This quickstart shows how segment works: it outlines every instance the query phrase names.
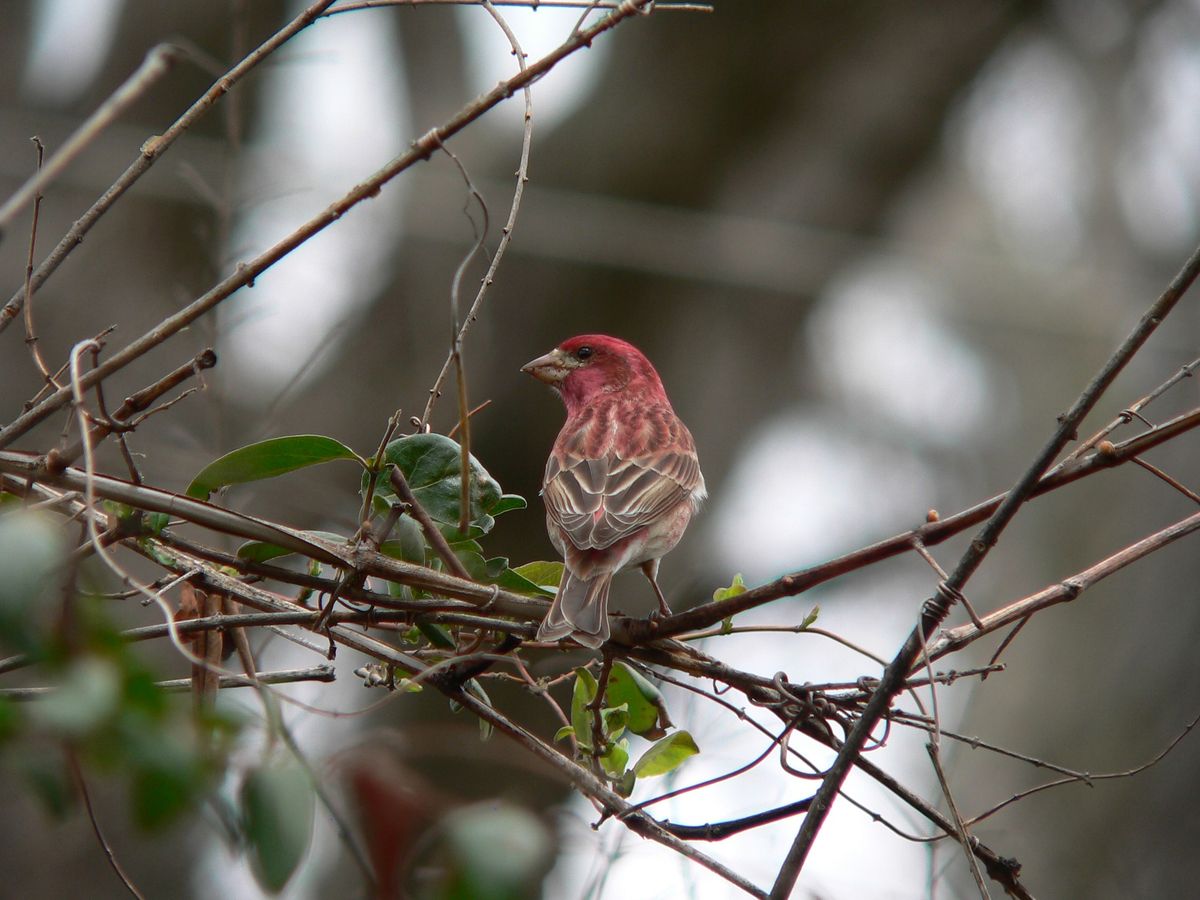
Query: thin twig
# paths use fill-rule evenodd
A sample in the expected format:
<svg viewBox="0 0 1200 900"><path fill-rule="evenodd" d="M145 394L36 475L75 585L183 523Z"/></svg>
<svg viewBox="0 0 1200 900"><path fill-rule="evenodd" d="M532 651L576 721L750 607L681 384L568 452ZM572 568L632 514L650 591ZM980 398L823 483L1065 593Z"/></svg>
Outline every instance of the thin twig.
<svg viewBox="0 0 1200 900"><path fill-rule="evenodd" d="M471 325L476 321L484 299L495 278L496 273L508 247L514 230L528 177L533 121L532 94L528 82L523 88L523 96L525 105L523 133L520 158L517 171L517 180L507 220L501 231L501 238L466 317L458 328L452 349L432 387L421 420L422 431L428 427L434 406L451 367L454 363L454 347L460 347ZM505 34L517 60L520 72L526 72L527 58L511 28L495 9L495 3L484 3L485 7Z"/></svg>
<svg viewBox="0 0 1200 900"><path fill-rule="evenodd" d="M213 368L218 360L210 347L202 351L190 360L151 385L127 397L122 404L111 416L95 420L89 430L89 439L94 446L114 430L114 424L127 423L137 414L145 411L162 396L190 377L198 376L201 371ZM66 448L53 448L47 453L46 464L51 471L61 471L80 457L83 452L83 439Z"/></svg>
<svg viewBox="0 0 1200 900"><path fill-rule="evenodd" d="M482 227L478 229L472 246L456 268L452 279L450 295L451 328L450 335L451 342L450 353L456 373L458 415L460 461L460 506L459 531L466 535L470 522L470 428L465 365L462 354L462 334L459 318L459 298L462 279L471 262L484 250L490 219L488 208L481 194L475 186L465 167L456 155L443 145L441 149L455 164L465 182L468 192L468 203L465 211L474 228L474 220L469 213L469 202L472 198L478 203L483 217Z"/></svg>
<svg viewBox="0 0 1200 900"><path fill-rule="evenodd" d="M1193 375L1200 367L1200 357L1183 366L1169 378L1143 397L1123 410L1118 416L1099 431L1083 442L1068 455L1067 461L1077 459L1098 444L1120 426L1129 423L1134 417L1141 418L1140 411L1180 381Z"/></svg>
<svg viewBox="0 0 1200 900"><path fill-rule="evenodd" d="M218 688L223 689L253 687L255 682L266 684L286 684L302 682L332 682L336 680L335 671L332 666L323 665L309 668L254 673L253 680L238 676L223 676L218 679ZM55 693L59 688L44 686L18 688L0 688L0 697L13 701L27 701L43 699ZM192 678L180 678L156 682L156 687L168 693L178 693L190 691L192 687Z"/></svg>
<svg viewBox="0 0 1200 900"><path fill-rule="evenodd" d="M651 0L624 0L619 8L473 101L440 126L432 129L412 144L410 149L361 182L315 217L248 262L237 266L235 272L195 300L110 357L99 367L88 372L81 385L85 389L128 365L208 312L241 288L252 284L257 277L291 252L340 219L353 207L378 194L382 186L419 162L429 159L445 142L499 104L544 75L566 57L593 43L595 39L630 17L644 13L652 6ZM59 390L0 430L0 448L6 447L71 400L70 391Z"/></svg>
<svg viewBox="0 0 1200 900"><path fill-rule="evenodd" d="M409 512L421 527L428 542L450 573L460 578L469 580L470 576L461 562L453 552L440 530L412 491L399 467L394 465L390 470L390 479L395 492L408 507Z"/></svg>
<svg viewBox="0 0 1200 900"><path fill-rule="evenodd" d="M44 191L73 161L156 83L160 80L183 55L179 47L164 43L151 48L142 63L100 107L72 133L57 152L0 207L0 235L27 204Z"/></svg>
<svg viewBox="0 0 1200 900"><path fill-rule="evenodd" d="M74 224L33 274L32 288L35 292L81 242L95 224L153 164L180 137L206 112L254 68L311 23L335 1L317 0L224 74L174 122L160 134L143 145L138 155L122 174ZM0 311L0 334L21 310L24 293L18 290Z"/></svg>
<svg viewBox="0 0 1200 900"><path fill-rule="evenodd" d="M144 900L144 896L138 889L123 869L116 857L101 828L93 806L89 790L76 754L73 750L68 750L67 755L72 774L79 792L96 838L101 847L110 866L129 893L138 900Z"/></svg>
<svg viewBox="0 0 1200 900"><path fill-rule="evenodd" d="M1194 502L1200 503L1200 494L1198 494L1159 468L1139 457L1134 457L1132 461L1136 464L1157 477L1187 497Z"/></svg>
<svg viewBox="0 0 1200 900"><path fill-rule="evenodd" d="M441 6L481 6L480 0L355 0L335 7L322 15L329 16L358 11L391 7ZM512 7L532 9L547 8L616 10L621 6L622 0L492 0L490 5L498 7ZM686 2L677 2L673 0L658 0L654 5L655 11L697 12L711 13L715 10L713 4Z"/></svg>
<svg viewBox="0 0 1200 900"><path fill-rule="evenodd" d="M929 645L930 659L937 659L997 630L1026 619L1033 613L1057 604L1072 601L1086 590L1105 578L1177 540L1200 529L1200 513L1196 513L1152 534L1053 586L1014 602L984 616L980 625L967 624L942 631Z"/></svg>
<svg viewBox="0 0 1200 900"><path fill-rule="evenodd" d="M62 387L50 372L41 353L34 323L32 300L32 278L38 226L43 195L39 192L35 195L31 226L24 286L25 321L26 335L25 340L35 364L42 376L45 384L57 389ZM40 171L43 163L44 147L39 137L33 136L30 140L34 143L36 150L36 170Z"/></svg>
<svg viewBox="0 0 1200 900"><path fill-rule="evenodd" d="M652 635L642 620L618 619L613 623L613 638L630 643L640 643L655 637L671 637L687 632L716 625L726 618L786 596L794 596L842 575L912 550L914 539L927 546L940 543L985 520L996 511L1010 494L1006 493L991 498L954 515L930 522L812 567L785 575L774 581L723 601L707 601L688 610L659 620ZM1040 480L1031 495L1041 496L1102 470L1119 465L1200 425L1200 409L1194 409L1115 446L1106 453L1096 452L1084 458L1060 466Z"/></svg>

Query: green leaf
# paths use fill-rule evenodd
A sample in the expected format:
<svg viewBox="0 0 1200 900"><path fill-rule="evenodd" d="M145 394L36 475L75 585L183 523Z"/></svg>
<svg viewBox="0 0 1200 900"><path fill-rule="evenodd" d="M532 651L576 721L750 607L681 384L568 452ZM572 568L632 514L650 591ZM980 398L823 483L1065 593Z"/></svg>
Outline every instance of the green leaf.
<svg viewBox="0 0 1200 900"><path fill-rule="evenodd" d="M596 679L588 669L582 667L575 669L576 677L574 684L571 713L571 720L579 747L590 750L592 746L592 714L588 707L596 697L598 686Z"/></svg>
<svg viewBox="0 0 1200 900"><path fill-rule="evenodd" d="M632 794L637 778L636 771L629 769L613 783L613 789L619 796L627 798Z"/></svg>
<svg viewBox="0 0 1200 900"><path fill-rule="evenodd" d="M736 573L729 587L719 588L713 592L713 601L722 601L730 599L746 592L747 588L745 584L741 573Z"/></svg>
<svg viewBox="0 0 1200 900"><path fill-rule="evenodd" d="M574 734L574 728L570 725L564 725L558 729L554 737L554 742L560 741Z"/></svg>
<svg viewBox="0 0 1200 900"><path fill-rule="evenodd" d="M249 541L239 547L236 555L240 558L253 562L262 563L293 554L297 551L267 542ZM343 535L322 531L307 531L300 534L321 538L334 543L346 543L347 539Z"/></svg>
<svg viewBox="0 0 1200 900"><path fill-rule="evenodd" d="M663 737L666 733L665 727L671 724L666 712L665 699L656 686L638 672L619 660L612 666L606 691L606 700L609 705L615 707L623 705L628 708L628 728L634 733L652 740Z"/></svg>
<svg viewBox="0 0 1200 900"><path fill-rule="evenodd" d="M169 523L169 514L158 512L150 512L145 514L143 521L144 526L147 532L155 536L160 535L163 530Z"/></svg>
<svg viewBox="0 0 1200 900"><path fill-rule="evenodd" d="M561 581L565 565L559 561L534 561L512 569L514 573L534 584L544 587L551 593L555 593Z"/></svg>
<svg viewBox="0 0 1200 900"><path fill-rule="evenodd" d="M718 602L730 599L746 592L747 589L741 573L736 573L729 587L716 589L713 594L713 600ZM730 634L732 627L732 616L723 619L720 634Z"/></svg>
<svg viewBox="0 0 1200 900"><path fill-rule="evenodd" d="M296 761L290 760L283 763L251 770L242 786L240 797L243 814L243 828L249 846L251 867L261 887L268 892L277 893L284 887L306 854L311 840L315 805L314 792L307 773Z"/></svg>
<svg viewBox="0 0 1200 900"><path fill-rule="evenodd" d="M424 536L419 524L408 515L402 515L397 521L392 533L392 538L381 545L380 550L385 555L417 565L424 565L426 560L426 546Z"/></svg>
<svg viewBox="0 0 1200 900"><path fill-rule="evenodd" d="M139 545L153 561L169 568L176 564L177 559L173 554L166 550L162 544L148 538L142 538L137 541Z"/></svg>
<svg viewBox="0 0 1200 900"><path fill-rule="evenodd" d="M456 526L460 519L461 471L461 447L454 441L444 435L425 433L401 437L388 444L385 453L385 463L399 467L417 500L435 522ZM513 508L510 501L504 501L499 485L473 456L469 458L470 480L468 520L486 534L494 524L493 510L500 506L502 511ZM380 496L395 497L388 475L385 471L379 476L376 491Z"/></svg>
<svg viewBox="0 0 1200 900"><path fill-rule="evenodd" d="M415 624L420 633L427 639L430 645L437 648L453 650L457 649L457 645L450 633L446 628L438 624L429 622L418 618Z"/></svg>
<svg viewBox="0 0 1200 900"><path fill-rule="evenodd" d="M493 584L512 592L541 597L553 597L556 591L533 582L507 567L508 558L496 557L485 560L481 554L473 549L458 549L469 544L479 545L475 542L470 541L452 546L456 554L462 562L471 578L482 583Z"/></svg>
<svg viewBox="0 0 1200 900"><path fill-rule="evenodd" d="M620 778L625 772L629 758L628 741L623 739L609 747L609 751L599 758L601 765L606 773L615 778Z"/></svg>
<svg viewBox="0 0 1200 900"><path fill-rule="evenodd" d="M491 582L508 591L521 594L551 598L555 597L556 589L538 584L519 574L514 570L507 567Z"/></svg>
<svg viewBox="0 0 1200 900"><path fill-rule="evenodd" d="M341 443L331 438L319 435L295 435L275 438L241 447L215 460L194 477L186 492L190 496L205 501L215 491L224 486L270 478L306 467L339 459L358 459L358 455Z"/></svg>
<svg viewBox="0 0 1200 900"><path fill-rule="evenodd" d="M617 707L606 707L601 710L602 730L606 739L613 740L620 737L628 727L629 715L628 707L624 704Z"/></svg>
<svg viewBox="0 0 1200 900"><path fill-rule="evenodd" d="M509 511L525 509L528 505L524 497L514 494L503 494L498 501L488 512L495 518Z"/></svg>
<svg viewBox="0 0 1200 900"><path fill-rule="evenodd" d="M808 628L816 622L820 612L819 604L814 606L802 621L799 627L803 630Z"/></svg>
<svg viewBox="0 0 1200 900"><path fill-rule="evenodd" d="M656 742L640 758L632 770L640 777L651 777L668 773L676 768L689 757L699 753L699 749L691 735L686 731L678 731Z"/></svg>
<svg viewBox="0 0 1200 900"><path fill-rule="evenodd" d="M488 707L493 706L490 698L477 679L471 678L463 685L466 691ZM489 740L493 733L493 725L487 719L480 717L478 723L481 741L485 742Z"/></svg>

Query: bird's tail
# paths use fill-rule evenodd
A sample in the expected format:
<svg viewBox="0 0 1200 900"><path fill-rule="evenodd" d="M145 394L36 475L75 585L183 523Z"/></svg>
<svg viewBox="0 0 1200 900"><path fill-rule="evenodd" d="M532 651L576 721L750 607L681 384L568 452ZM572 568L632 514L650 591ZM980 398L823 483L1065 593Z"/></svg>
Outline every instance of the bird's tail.
<svg viewBox="0 0 1200 900"><path fill-rule="evenodd" d="M612 579L612 573L600 574L590 579L583 579L566 570L561 585L548 613L539 628L537 639L545 641L555 641L571 636L582 645L593 648L598 648L609 639L610 631L607 613L609 593Z"/></svg>

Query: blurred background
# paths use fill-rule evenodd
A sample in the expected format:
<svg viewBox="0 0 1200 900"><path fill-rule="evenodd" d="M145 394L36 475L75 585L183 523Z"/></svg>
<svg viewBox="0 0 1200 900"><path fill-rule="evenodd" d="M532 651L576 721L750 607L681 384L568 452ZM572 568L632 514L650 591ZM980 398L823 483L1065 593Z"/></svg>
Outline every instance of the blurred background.
<svg viewBox="0 0 1200 900"><path fill-rule="evenodd" d="M754 585L919 524L932 507L947 515L1010 486L1084 386L1200 238L1200 4L1194 0L1055 0L1047 2L716 0L713 13L668 11L623 24L534 84L530 177L511 248L465 346L473 422L473 450L506 489L531 499L530 510L505 517L486 547L517 562L553 557L536 497L545 455L562 420L561 404L517 369L576 332L608 332L631 340L650 356L696 439L712 499L660 576L675 609L704 600L739 571ZM313 25L204 117L96 228L35 298L41 349L54 366L76 341L119 323L110 346L122 346L296 227L516 68L506 37L483 8L428 5L347 13ZM449 346L451 282L482 221L453 160L443 154L415 168L191 328L113 380L110 398L148 383L208 345L221 359L201 393L136 434L148 482L179 490L219 453L270 436L314 431L372 453L393 410L419 416ZM1194 641L1200 627L1200 556L1186 539L1033 621L1004 656L1007 672L941 692L946 726L1075 770L1125 770L1154 758L1200 708ZM35 168L34 134L52 151L163 39L184 44L205 64L182 62L69 169L43 201L36 259L216 77L301 7L272 0L156 3L146 0L3 0L0 36L0 197L12 193ZM539 811L561 850L544 886L546 897L733 897L727 884L611 824L593 833L594 813L499 738L477 749L473 726L425 694L351 720L294 719L303 744L337 778L337 760L362 743L391 747L425 784L456 801L505 799ZM979 825L982 840L1023 863L1026 883L1038 897L1182 897L1194 882L1200 747L1192 738L1140 777L1039 793ZM1137 469L1099 475L1030 505L968 588L983 613L1068 576L1195 509L1186 498ZM975 896L960 851L905 841L843 802L818 841L795 895L821 898ZM82 815L58 823L12 783L0 795L0 865L12 896L122 896ZM748 614L747 623L796 623L819 602L820 625L890 659L937 580L925 562L906 556ZM147 838L129 824L120 787L99 780L99 811L122 862L149 896L258 896L236 855L203 822ZM228 504L303 528L353 531L358 475L336 465L229 493ZM812 634L716 638L707 651L758 673L820 682L878 674L878 665ZM487 203L492 249L508 212L520 151L523 105L516 96L448 144ZM1200 354L1200 309L1193 291L1122 376L1084 429L1089 433ZM662 804L658 814L688 825L736 817L810 792L769 761L739 781ZM673 717L694 733L703 753L673 776L678 787L739 766L763 750L732 715L673 692ZM1032 767L963 746L947 749L949 777L966 816L1046 779ZM759 884L769 884L799 821L788 821L706 848ZM355 880L324 822L312 858L284 895L320 898ZM0 337L0 403L9 422L39 385L16 324ZM501 10L531 58L563 41L580 10ZM876 760L932 801L939 797L919 736L899 735ZM336 686L294 692L325 707L360 708L369 703L344 652ZM21 286L28 249L28 216L0 242L3 301ZM1195 439L1184 437L1149 456L1184 483L1200 485ZM846 791L910 832L927 833L920 822L870 785L851 779ZM1146 411L1153 422L1198 405L1200 391L1191 378ZM613 605L640 615L653 601L636 574L618 583ZM545 709L512 694L534 729L556 728ZM63 425L56 417L18 445L45 448ZM270 646L268 659L316 664L292 645ZM988 661L994 639L954 659L958 668ZM443 432L457 417L450 398L432 417ZM950 569L966 539L933 550ZM476 263L463 283L469 301L484 270Z"/></svg>

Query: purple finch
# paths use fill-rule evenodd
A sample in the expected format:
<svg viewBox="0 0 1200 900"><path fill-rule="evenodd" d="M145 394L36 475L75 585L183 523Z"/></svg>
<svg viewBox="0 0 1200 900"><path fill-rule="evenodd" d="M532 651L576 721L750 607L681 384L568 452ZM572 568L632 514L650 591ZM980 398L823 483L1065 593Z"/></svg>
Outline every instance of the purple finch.
<svg viewBox="0 0 1200 900"><path fill-rule="evenodd" d="M656 579L661 558L675 546L707 493L691 434L675 414L657 372L642 353L626 341L603 335L583 335L568 339L551 352L526 364L521 370L554 388L566 405L567 418L553 446L545 472L543 490L550 539L564 559L565 573L549 612L539 628L538 639L551 641L573 636L578 643L595 649L609 639L608 600L612 577L622 569L638 565L652 585L663 615L671 613Z"/></svg>

